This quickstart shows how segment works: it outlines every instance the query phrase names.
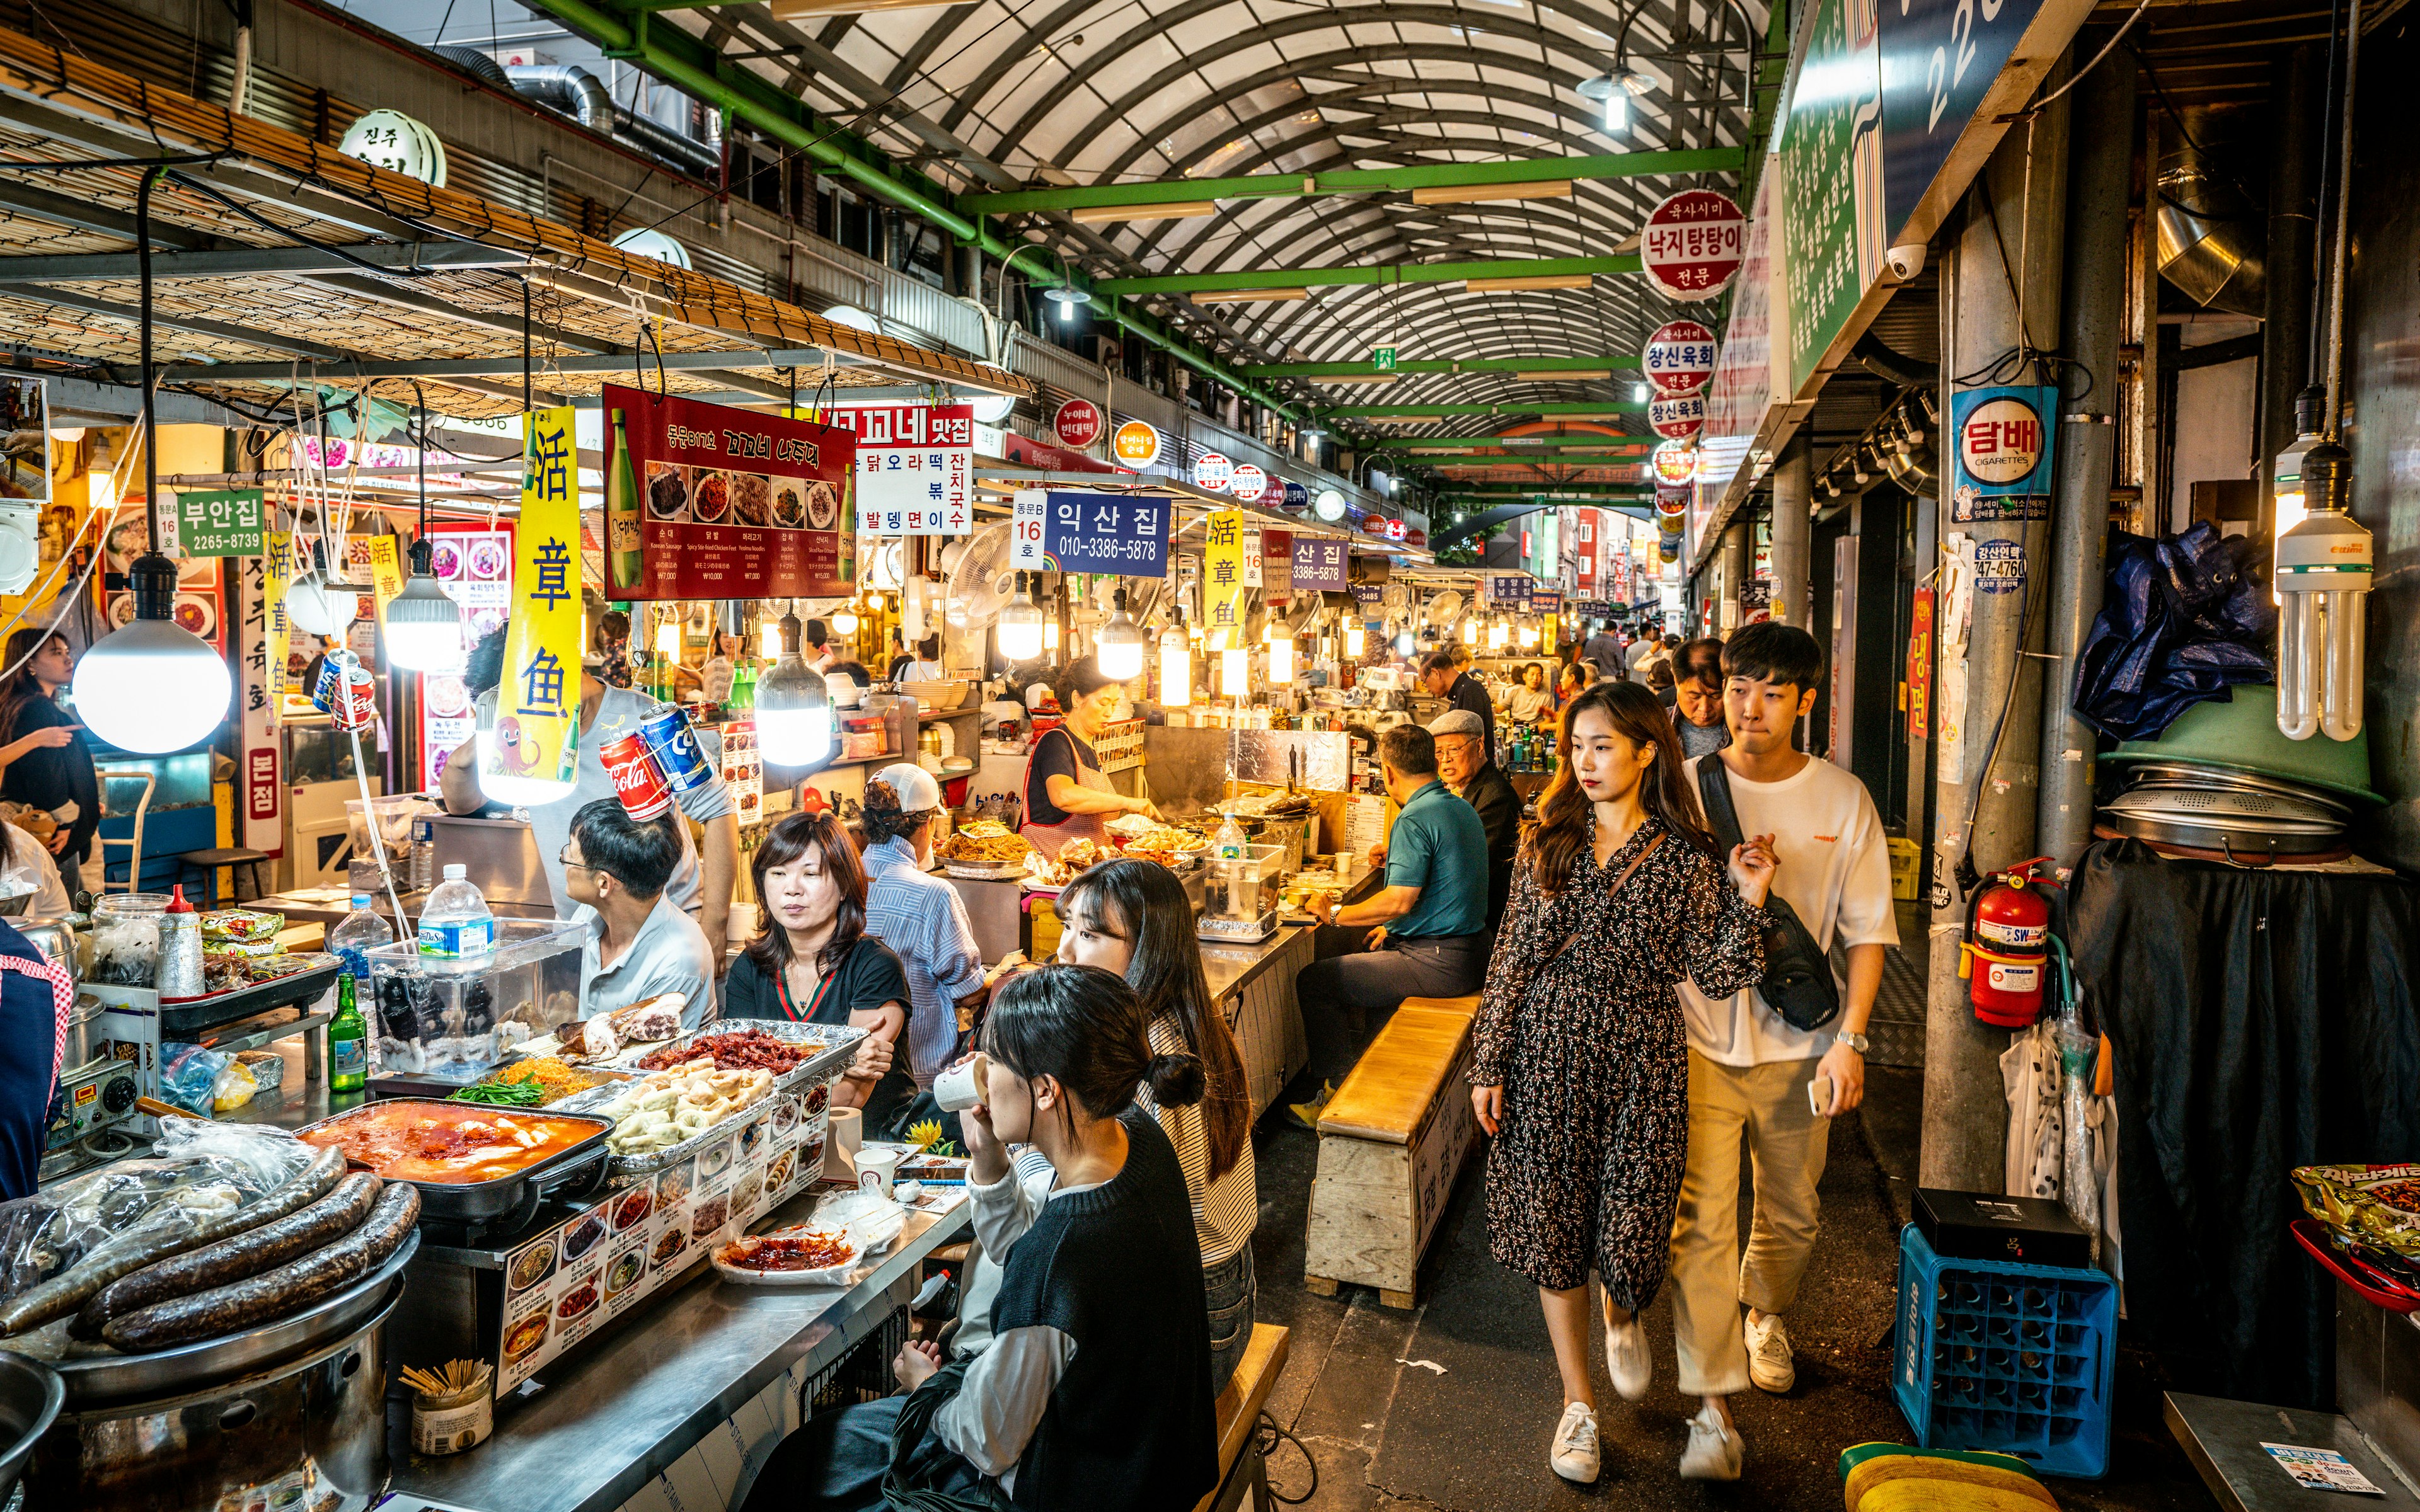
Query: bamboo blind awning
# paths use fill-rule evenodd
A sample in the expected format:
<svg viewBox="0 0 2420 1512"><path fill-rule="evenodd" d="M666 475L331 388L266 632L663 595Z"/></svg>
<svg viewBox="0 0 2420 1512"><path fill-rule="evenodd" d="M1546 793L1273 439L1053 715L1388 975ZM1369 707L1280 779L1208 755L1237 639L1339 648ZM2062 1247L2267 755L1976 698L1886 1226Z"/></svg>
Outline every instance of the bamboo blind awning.
<svg viewBox="0 0 2420 1512"><path fill-rule="evenodd" d="M799 352L831 354L835 387L951 382L1020 397L1035 393L1032 383L994 366L837 324L805 309L711 276L626 252L574 228L373 166L300 135L74 56L15 32L0 28L0 94L25 102L19 120L0 121L0 159L24 162L224 152L224 163L190 170L277 230L170 179L153 193L154 242L260 248L393 241L471 242L527 258L523 267L315 275L154 276L155 347L163 364L250 363L256 371L223 386L258 400L283 396L259 364L288 364L298 381L361 387L353 363L519 358L524 275L532 296L535 382L548 394L593 394L605 381L632 381L632 368L597 372L599 354L645 352L643 382L697 393L745 386L763 398L816 385L820 366L796 367ZM138 289L131 279L0 284L0 318L21 353L131 370L136 355ZM140 169L104 168L0 176L0 189L37 189L82 209L52 211L20 193L0 212L0 257L125 253ZM509 411L519 371L483 382L428 378L430 408L469 417ZM654 352L730 355L730 362L659 373ZM411 399L411 381L380 377L367 381L380 397ZM186 367L187 385L208 388L218 380ZM786 352L795 371L775 369L775 351ZM556 365L575 356L585 360L575 372Z"/></svg>

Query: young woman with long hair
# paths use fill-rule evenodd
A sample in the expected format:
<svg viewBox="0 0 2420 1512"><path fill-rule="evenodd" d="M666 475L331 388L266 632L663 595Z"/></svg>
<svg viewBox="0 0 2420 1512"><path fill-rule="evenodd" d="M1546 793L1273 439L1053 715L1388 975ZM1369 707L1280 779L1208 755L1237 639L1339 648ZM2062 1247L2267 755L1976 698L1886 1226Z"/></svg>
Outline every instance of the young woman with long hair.
<svg viewBox="0 0 2420 1512"><path fill-rule="evenodd" d="M893 1362L894 1376L909 1393L821 1415L783 1443L760 1473L743 1512L869 1512L911 1503L886 1490L912 1492L915 1506L1085 1508L1085 1512L1156 1512L1192 1506L1218 1483L1218 1446L1202 1286L1179 1158L1156 1119L1136 1101L1145 1088L1161 1110L1199 1100L1203 1068L1189 1053L1156 1052L1146 1037L1143 1006L1122 978L1094 966L1048 964L1004 981L984 1026L989 1062L984 1103L964 1115L972 1222L983 1251L1002 1268L982 1348L945 1362L937 1343L910 1343ZM1009 1146L1028 1146L1044 1159L1010 1164Z"/></svg>
<svg viewBox="0 0 2420 1512"><path fill-rule="evenodd" d="M78 733L84 728L56 702L56 694L71 679L75 657L64 637L30 625L12 632L0 655L0 668L14 669L0 686L0 798L51 812L73 802L75 816L59 824L49 843L69 894L81 888L80 866L86 856L100 818L98 779L91 755Z"/></svg>
<svg viewBox="0 0 2420 1512"><path fill-rule="evenodd" d="M761 912L760 933L730 969L724 986L723 1016L852 1026L869 1030L856 1061L832 1089L833 1106L862 1107L865 1137L886 1137L917 1090L900 1045L911 997L901 961L882 942L865 934L867 879L857 851L833 812L794 812L773 825L754 853L751 870Z"/></svg>
<svg viewBox="0 0 2420 1512"><path fill-rule="evenodd" d="M1635 1401L1649 1386L1652 1360L1637 1319L1662 1284L1685 1161L1688 1122L1686 1040L1675 982L1691 978L1710 992L1735 992L1762 979L1761 906L1775 870L1767 837L1755 837L1721 861L1682 765L1671 721L1646 687L1624 682L1590 686L1563 712L1559 765L1523 853L1473 1031L1472 1098L1480 1123L1493 1137L1484 1181L1491 1255L1537 1284L1566 1402L1550 1451L1550 1466L1566 1479L1592 1483L1599 1471L1595 1402L1587 1362L1591 1269L1604 1290L1607 1364L1617 1391Z"/></svg>
<svg viewBox="0 0 2420 1512"><path fill-rule="evenodd" d="M1256 1289L1250 1242L1256 1225L1257 1193L1250 1133L1252 1100L1238 1047L1208 988L1191 910L1181 883L1166 868L1142 860L1116 860L1081 873L1062 894L1057 906L1063 924L1059 959L1116 972L1132 986L1144 1006L1151 1046L1156 1053L1194 1055L1204 1066L1205 1092L1199 1106L1161 1107L1142 1093L1176 1150L1185 1174L1208 1294L1214 1391L1222 1388L1241 1359L1252 1327Z"/></svg>

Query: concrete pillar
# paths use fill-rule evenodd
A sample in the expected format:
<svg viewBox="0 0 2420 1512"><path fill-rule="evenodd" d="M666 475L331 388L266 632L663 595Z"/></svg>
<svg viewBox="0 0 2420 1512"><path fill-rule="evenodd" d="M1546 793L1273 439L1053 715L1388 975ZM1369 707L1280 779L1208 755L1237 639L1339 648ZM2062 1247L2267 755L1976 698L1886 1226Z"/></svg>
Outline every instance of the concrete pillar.
<svg viewBox="0 0 2420 1512"><path fill-rule="evenodd" d="M1748 521L1735 515L1722 534L1717 561L1719 575L1716 579L1714 618L1717 630L1726 634L1738 627L1742 619L1739 605L1741 587L1749 577L1751 527Z"/></svg>
<svg viewBox="0 0 2420 1512"><path fill-rule="evenodd" d="M1932 860L1926 1077L1920 1158L1922 1185L1994 1192L2002 1187L2007 1110L1997 1060L2010 1036L1979 1024L1956 966L1972 879L2034 856L2042 678L2040 662L2023 654L2040 645L2048 532L2040 521L1957 521L1946 476L1940 525L1944 580L1962 536L1993 560L1997 591L1946 594L1939 612L1947 628L1967 614L1963 640L1942 640L1936 681L1957 733L1943 730L1936 756L1936 846ZM2027 127L2012 127L1978 176L1942 266L1944 468L1957 442L1949 422L1954 376L1988 369L2026 340L2036 351L2055 350L2059 338L2069 100L2061 98Z"/></svg>
<svg viewBox="0 0 2420 1512"><path fill-rule="evenodd" d="M1786 445L1773 471L1773 518L1771 542L1772 617L1775 621L1811 630L1809 591L1812 488L1811 451L1807 431L1802 428Z"/></svg>
<svg viewBox="0 0 2420 1512"><path fill-rule="evenodd" d="M2118 418L2116 383L2096 381L2088 393L2061 406L2049 579L2048 649L2040 749L2040 774L2036 850L2071 866L2091 839L2093 731L2071 712L2078 655L2102 603ZM2136 93L2133 69L2103 67L2082 80L2071 98L2086 122L2110 123L2108 129L2086 131L2075 139L2067 206L2063 349L2096 376L2118 370L2133 161L2132 132L2117 124L2133 121Z"/></svg>

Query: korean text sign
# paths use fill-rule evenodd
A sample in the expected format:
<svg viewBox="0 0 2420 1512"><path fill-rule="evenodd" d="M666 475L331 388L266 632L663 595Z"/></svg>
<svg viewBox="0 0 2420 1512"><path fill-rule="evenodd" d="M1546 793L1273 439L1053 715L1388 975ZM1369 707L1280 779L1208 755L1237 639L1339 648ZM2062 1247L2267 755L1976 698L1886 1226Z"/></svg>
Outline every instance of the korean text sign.
<svg viewBox="0 0 2420 1512"><path fill-rule="evenodd" d="M1296 590L1307 592L1343 592L1347 588L1348 543L1342 539L1313 538L1297 535L1294 540L1292 549L1292 583Z"/></svg>
<svg viewBox="0 0 2420 1512"><path fill-rule="evenodd" d="M1152 579L1165 575L1171 509L1163 498L1087 492L1020 490L1016 498L1011 566L1021 569L1106 573Z"/></svg>
<svg viewBox="0 0 2420 1512"><path fill-rule="evenodd" d="M264 548L263 492L257 488L216 491L187 491L177 495L175 514L178 552L184 556L196 558L256 555Z"/></svg>
<svg viewBox="0 0 2420 1512"><path fill-rule="evenodd" d="M609 384L602 397L607 418L605 556L610 597L639 600L841 595L853 592L853 534L845 517L856 443L849 430Z"/></svg>
<svg viewBox="0 0 2420 1512"><path fill-rule="evenodd" d="M1203 599L1205 625L1213 648L1225 649L1238 645L1247 617L1249 589L1258 585L1262 534L1257 527L1247 528L1241 511L1217 511L1206 517L1206 535L1203 561Z"/></svg>
<svg viewBox="0 0 2420 1512"><path fill-rule="evenodd" d="M935 407L916 405L827 411L828 421L855 434L854 517L861 534L966 534L972 523L973 421L971 406Z"/></svg>
<svg viewBox="0 0 2420 1512"><path fill-rule="evenodd" d="M2047 518L2053 478L2057 391L2055 387L2013 386L1979 388L1952 393L1951 431L1955 446L1955 470L1952 487L1953 520L1962 523Z"/></svg>
<svg viewBox="0 0 2420 1512"><path fill-rule="evenodd" d="M521 509L515 535L514 594L502 682L497 694L495 738L482 751L482 775L570 783L575 779L580 694L582 577L573 409L565 407L530 412L524 418L524 465Z"/></svg>

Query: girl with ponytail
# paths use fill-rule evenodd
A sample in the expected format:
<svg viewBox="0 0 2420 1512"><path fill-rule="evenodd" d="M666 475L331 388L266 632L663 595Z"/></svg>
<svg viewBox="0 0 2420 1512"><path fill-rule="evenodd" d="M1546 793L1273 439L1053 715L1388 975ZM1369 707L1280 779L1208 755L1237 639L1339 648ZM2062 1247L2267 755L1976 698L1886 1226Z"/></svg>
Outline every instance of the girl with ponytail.
<svg viewBox="0 0 2420 1512"><path fill-rule="evenodd" d="M1153 1051L1140 1001L1122 978L1094 966L1048 964L1008 979L995 994L983 1036L989 1062L983 1103L962 1116L977 1239L1003 1267L985 1347L943 1365L937 1345L911 1344L893 1364L909 1394L827 1414L787 1440L759 1476L746 1512L872 1512L889 1505L970 1509L1010 1505L1109 1512L1156 1512L1191 1506L1217 1486L1216 1420L1202 1273L1184 1171L1155 1115L1134 1103L1143 1087L1159 1108L1194 1105L1203 1095L1202 1061L1191 1053ZM1032 1145L1048 1163L1023 1179L1010 1164L1009 1144Z"/></svg>

